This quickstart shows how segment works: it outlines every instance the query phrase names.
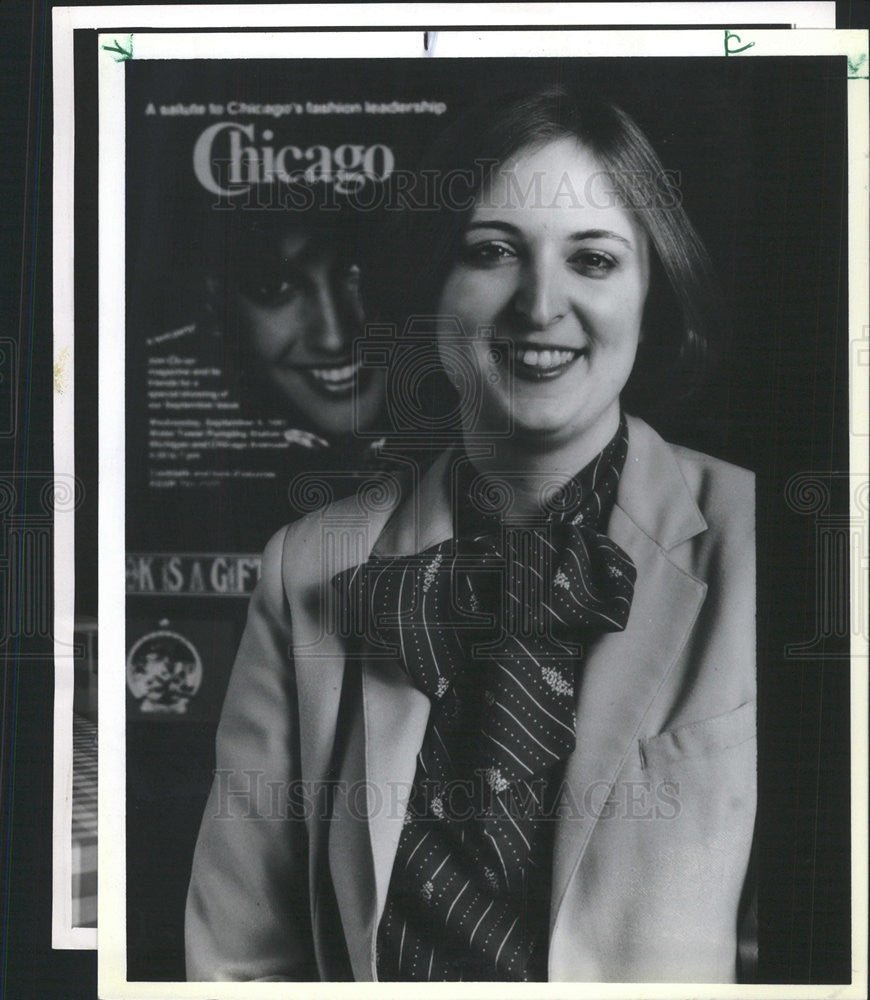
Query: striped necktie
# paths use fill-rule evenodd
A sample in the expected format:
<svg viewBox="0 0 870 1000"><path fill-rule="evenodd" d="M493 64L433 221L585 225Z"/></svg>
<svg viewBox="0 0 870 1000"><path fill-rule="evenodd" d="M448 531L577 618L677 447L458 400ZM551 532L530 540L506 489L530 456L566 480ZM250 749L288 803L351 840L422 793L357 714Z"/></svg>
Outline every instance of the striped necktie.
<svg viewBox="0 0 870 1000"><path fill-rule="evenodd" d="M412 557L375 558L335 578L343 610L358 651L396 656L414 683L433 703L378 934L378 975L381 980L533 980L545 978L553 808L563 767L575 746L575 689L586 645L603 632L624 630L631 606L636 569L628 556L600 530L610 515L627 450L627 428L623 418L618 433L602 453L552 499L536 524L504 524L487 509L493 496L493 479L482 480L467 462L459 467L457 537Z"/></svg>

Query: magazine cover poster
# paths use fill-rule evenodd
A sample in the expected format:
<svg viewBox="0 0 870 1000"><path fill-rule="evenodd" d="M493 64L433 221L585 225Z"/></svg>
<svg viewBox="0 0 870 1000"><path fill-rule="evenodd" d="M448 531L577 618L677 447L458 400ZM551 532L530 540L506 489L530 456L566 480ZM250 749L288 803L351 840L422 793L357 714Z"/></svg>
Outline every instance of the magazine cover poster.
<svg viewBox="0 0 870 1000"><path fill-rule="evenodd" d="M433 75L340 61L133 61L127 67L127 383L127 588L128 845L130 978L183 979L182 913L193 846L213 773L215 727L264 548L273 533L305 510L306 486L316 482L337 499L379 468L386 468L385 372L361 369L352 349L363 328L359 278L386 210L388 186L400 172L411 173L422 150L461 107L467 81L444 73Z"/></svg>

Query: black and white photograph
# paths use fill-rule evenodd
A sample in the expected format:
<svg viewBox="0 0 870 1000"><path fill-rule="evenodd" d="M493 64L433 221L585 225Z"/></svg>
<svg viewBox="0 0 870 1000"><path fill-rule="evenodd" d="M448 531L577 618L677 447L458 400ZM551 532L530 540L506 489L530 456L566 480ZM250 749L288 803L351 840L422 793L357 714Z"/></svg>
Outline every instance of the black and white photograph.
<svg viewBox="0 0 870 1000"><path fill-rule="evenodd" d="M43 83L31 58L32 175L55 182L30 191L29 338L0 344L15 441L32 430L15 377L36 378L32 349L43 327L52 335L53 479L31 460L3 495L9 631L21 651L9 694L10 824L0 991L26 979L43 995L119 997L349 995L370 990L397 997L433 981L456 996L864 996L867 977L868 158L867 31L805 30L835 23L832 4L675 4L688 14L677 30L640 28L640 12L614 27L612 5L471 5L465 25L452 5L367 5L371 24L335 6L228 8L85 8L54 12L51 159L40 162ZM53 751L39 765L39 648L53 644ZM24 956L25 915L49 912ZM21 518L17 502L37 491L42 508ZM680 19L648 4L648 21Z"/></svg>
<svg viewBox="0 0 870 1000"><path fill-rule="evenodd" d="M125 562L125 851L112 857L124 879L124 933L106 948L123 950L127 983L363 982L674 984L848 983L851 975L850 674L849 565L839 594L822 589L808 556L822 524L855 509L849 382L850 309L866 300L866 283L847 284L850 243L850 153L867 141L850 132L849 59L782 46L782 56L614 55L511 56L407 58L133 58L123 65L123 170L109 192L123 193ZM809 811L801 740L825 744ZM797 949L810 896L813 949L816 963ZM825 848L804 876L801 852L824 829ZM839 540L814 553L831 563Z"/></svg>
<svg viewBox="0 0 870 1000"><path fill-rule="evenodd" d="M0 585L4 593L0 795L0 995L19 998L377 996L854 997L867 996L868 478L868 76L867 6L858 3L132 4L71 8L13 0L0 5L2 102L0 286Z"/></svg>

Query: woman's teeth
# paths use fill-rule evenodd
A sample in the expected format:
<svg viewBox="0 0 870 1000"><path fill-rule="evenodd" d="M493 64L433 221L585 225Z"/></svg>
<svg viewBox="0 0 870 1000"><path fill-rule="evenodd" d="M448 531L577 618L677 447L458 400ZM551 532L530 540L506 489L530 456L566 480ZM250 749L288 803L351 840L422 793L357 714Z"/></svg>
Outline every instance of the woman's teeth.
<svg viewBox="0 0 870 1000"><path fill-rule="evenodd" d="M518 347L514 349L514 363L513 367L514 375L518 377L535 380L557 378L571 366L585 352L580 349L554 349Z"/></svg>
<svg viewBox="0 0 870 1000"><path fill-rule="evenodd" d="M517 359L524 365L545 370L559 367L566 364L574 358L580 352L571 350L544 350L527 349L516 352Z"/></svg>
<svg viewBox="0 0 870 1000"><path fill-rule="evenodd" d="M329 392L338 392L346 390L352 386L360 367L359 363L335 367L329 367L308 369L307 373L317 385Z"/></svg>

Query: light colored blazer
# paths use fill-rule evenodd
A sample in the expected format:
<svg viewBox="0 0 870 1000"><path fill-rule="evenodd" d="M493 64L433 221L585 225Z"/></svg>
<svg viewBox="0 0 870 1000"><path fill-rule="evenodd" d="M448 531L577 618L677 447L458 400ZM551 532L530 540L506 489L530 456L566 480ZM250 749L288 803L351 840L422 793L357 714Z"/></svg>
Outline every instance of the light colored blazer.
<svg viewBox="0 0 870 1000"><path fill-rule="evenodd" d="M733 982L756 805L754 521L753 477L736 467L666 443L645 423L629 417L629 451L607 533L633 558L638 580L626 631L604 635L588 652L578 695L577 747L567 766L553 857L549 980ZM227 695L217 738L217 773L195 852L185 921L189 980L375 979L374 945L430 704L393 661L349 662L322 609L332 575L377 553L412 554L451 537L446 456L441 457L406 499L345 500L280 531L269 543Z"/></svg>

